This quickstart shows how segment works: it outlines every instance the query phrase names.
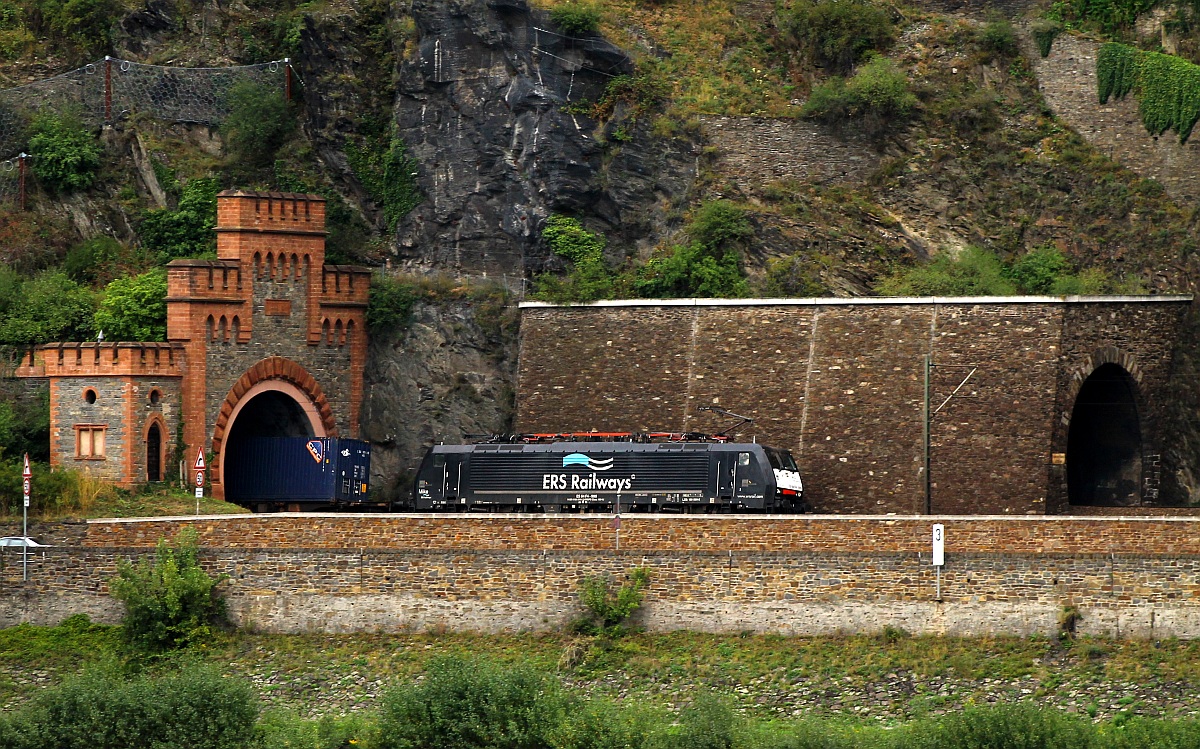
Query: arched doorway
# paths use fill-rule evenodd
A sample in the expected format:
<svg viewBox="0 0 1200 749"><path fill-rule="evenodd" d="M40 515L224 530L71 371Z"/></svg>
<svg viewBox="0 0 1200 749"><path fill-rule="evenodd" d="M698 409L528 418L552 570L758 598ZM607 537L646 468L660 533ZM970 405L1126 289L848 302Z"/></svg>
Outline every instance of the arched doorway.
<svg viewBox="0 0 1200 749"><path fill-rule="evenodd" d="M1141 497L1142 459L1142 439L1136 396L1136 384L1128 371L1115 363L1106 363L1095 369L1081 385L1071 416L1066 457L1069 502L1074 505L1126 506L1139 504Z"/></svg>
<svg viewBox="0 0 1200 749"><path fill-rule="evenodd" d="M281 380L266 380L255 385L241 398L230 417L221 448L221 471L226 501L244 503L254 496L260 473L264 467L259 463L265 438L286 437L314 438L326 436L326 430L316 409L305 393L291 383Z"/></svg>
<svg viewBox="0 0 1200 749"><path fill-rule="evenodd" d="M146 465L148 482L162 482L162 434L159 426L156 422L151 424L147 433L146 444Z"/></svg>

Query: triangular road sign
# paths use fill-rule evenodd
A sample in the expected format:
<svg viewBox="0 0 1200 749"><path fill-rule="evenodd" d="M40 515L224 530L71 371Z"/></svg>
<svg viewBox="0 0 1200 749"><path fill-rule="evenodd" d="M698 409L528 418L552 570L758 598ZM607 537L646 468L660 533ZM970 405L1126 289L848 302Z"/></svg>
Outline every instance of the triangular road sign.
<svg viewBox="0 0 1200 749"><path fill-rule="evenodd" d="M31 478L32 474L28 454L24 454L24 461L23 470L22 474L23 478Z"/></svg>
<svg viewBox="0 0 1200 749"><path fill-rule="evenodd" d="M196 460L194 466L194 470L201 471L206 470L206 466L203 447L201 447L198 451Z"/></svg>

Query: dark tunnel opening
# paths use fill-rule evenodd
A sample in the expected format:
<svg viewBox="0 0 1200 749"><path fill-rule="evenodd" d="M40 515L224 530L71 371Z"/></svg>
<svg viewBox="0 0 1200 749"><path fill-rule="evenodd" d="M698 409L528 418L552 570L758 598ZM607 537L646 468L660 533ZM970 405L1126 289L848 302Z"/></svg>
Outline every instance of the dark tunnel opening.
<svg viewBox="0 0 1200 749"><path fill-rule="evenodd" d="M1084 382L1076 399L1070 423L1066 458L1069 502L1074 505L1125 506L1139 504L1141 495L1142 457L1142 440L1133 378L1121 367L1110 363L1097 368Z"/></svg>
<svg viewBox="0 0 1200 749"><path fill-rule="evenodd" d="M286 393L271 390L256 395L241 408L229 430L224 453L225 457L224 478L226 500L235 502L252 495L256 484L254 472L261 469L252 458L256 451L249 449L249 443L260 438L283 437L315 437L311 423L299 403Z"/></svg>

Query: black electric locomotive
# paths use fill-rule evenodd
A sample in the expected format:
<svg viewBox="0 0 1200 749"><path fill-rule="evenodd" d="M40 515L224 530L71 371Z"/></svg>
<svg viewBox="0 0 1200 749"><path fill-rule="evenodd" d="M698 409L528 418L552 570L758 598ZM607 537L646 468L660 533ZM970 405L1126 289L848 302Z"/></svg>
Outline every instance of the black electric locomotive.
<svg viewBox="0 0 1200 749"><path fill-rule="evenodd" d="M584 433L577 435L534 435L513 441L466 445L436 445L428 451L415 478L411 508L417 511L480 511L611 512L615 510L659 512L796 512L804 510L801 476L790 453L759 444L716 441L686 441L683 435L664 435L677 438L657 442L630 438L637 435Z"/></svg>

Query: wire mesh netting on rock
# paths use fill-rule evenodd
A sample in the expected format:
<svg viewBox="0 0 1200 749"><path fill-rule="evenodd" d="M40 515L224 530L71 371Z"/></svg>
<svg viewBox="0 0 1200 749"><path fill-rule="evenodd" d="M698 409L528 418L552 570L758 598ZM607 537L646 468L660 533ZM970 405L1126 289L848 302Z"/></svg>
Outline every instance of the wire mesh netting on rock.
<svg viewBox="0 0 1200 749"><path fill-rule="evenodd" d="M28 123L35 113L46 111L73 115L89 126L96 127L117 121L134 114L144 114L161 121L219 125L229 113L229 93L238 83L252 83L284 93L290 86L291 69L287 60L251 65L214 68L186 68L149 65L111 57L53 77L0 91L0 176L0 202L10 203L19 196Z"/></svg>

